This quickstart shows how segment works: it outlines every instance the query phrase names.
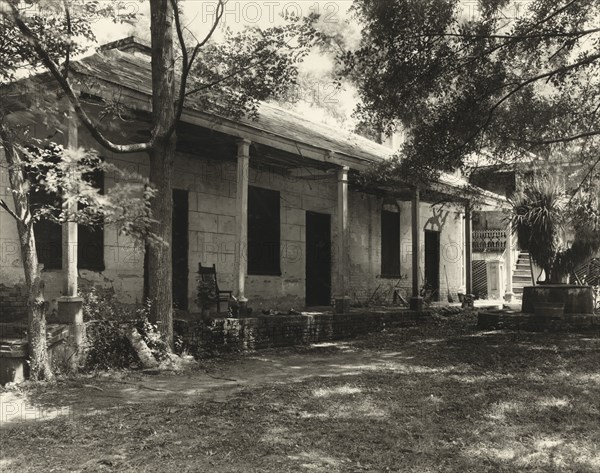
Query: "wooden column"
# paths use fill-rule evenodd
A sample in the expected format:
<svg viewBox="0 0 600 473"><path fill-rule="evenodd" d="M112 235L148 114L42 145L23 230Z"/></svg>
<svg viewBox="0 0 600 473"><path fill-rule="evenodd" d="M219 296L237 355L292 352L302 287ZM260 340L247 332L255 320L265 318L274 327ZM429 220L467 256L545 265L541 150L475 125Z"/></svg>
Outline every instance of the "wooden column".
<svg viewBox="0 0 600 473"><path fill-rule="evenodd" d="M472 279L472 220L471 203L467 202L465 205L465 271L466 279L465 277L466 291L467 295L472 295L473 290Z"/></svg>
<svg viewBox="0 0 600 473"><path fill-rule="evenodd" d="M244 315L246 311L247 298L245 292L245 281L247 270L247 256L248 238L247 233L248 211L248 194L250 141L246 139L240 139L237 143L238 147L237 152L237 177L236 200L236 233L234 267L235 269L235 295L240 305L240 314Z"/></svg>
<svg viewBox="0 0 600 473"><path fill-rule="evenodd" d="M411 223L412 231L412 295L410 303L411 310L421 311L423 307L423 300L420 295L419 272L421 238L420 217L420 192L419 188L416 188L413 193L412 203L411 207L412 213L412 219Z"/></svg>
<svg viewBox="0 0 600 473"><path fill-rule="evenodd" d="M349 312L350 304L350 298L348 297L349 283L348 249L349 241L348 206L348 177L349 167L343 166L338 170L337 177L338 194L337 199L337 264L337 288L335 298L335 313L345 313Z"/></svg>

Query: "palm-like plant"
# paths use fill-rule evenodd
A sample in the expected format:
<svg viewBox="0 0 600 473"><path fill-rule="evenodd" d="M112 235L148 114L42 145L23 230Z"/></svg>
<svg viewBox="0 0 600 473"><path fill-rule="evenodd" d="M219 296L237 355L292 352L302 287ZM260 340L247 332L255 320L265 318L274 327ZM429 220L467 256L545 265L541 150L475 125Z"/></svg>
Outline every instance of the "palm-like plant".
<svg viewBox="0 0 600 473"><path fill-rule="evenodd" d="M536 177L527 188L517 192L509 199L512 206L512 214L510 218L513 230L516 234L521 248L528 251L533 262L544 270L547 283L559 283L564 281L568 275L573 273L577 266L592 258L600 248L600 225L598 199L592 194L571 198L561 187L556 179L550 176ZM563 242L563 236L568 228L575 231L575 237L569 248Z"/></svg>

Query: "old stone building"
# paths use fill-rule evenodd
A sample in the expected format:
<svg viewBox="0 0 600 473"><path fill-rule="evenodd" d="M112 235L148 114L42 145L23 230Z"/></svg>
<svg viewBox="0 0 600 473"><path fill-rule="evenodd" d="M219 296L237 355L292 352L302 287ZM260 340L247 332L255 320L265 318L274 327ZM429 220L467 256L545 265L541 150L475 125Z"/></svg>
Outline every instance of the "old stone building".
<svg viewBox="0 0 600 473"><path fill-rule="evenodd" d="M353 176L393 153L391 149L354 134L323 125L273 105L261 104L258 120L233 120L207 113L188 103L177 131L178 140L173 193L173 289L175 305L182 310L195 311L197 265L216 265L220 287L248 300L251 307L281 309L328 306L335 297L364 302L371 299L390 301L395 288L409 300L427 283L438 300L444 293L470 292L470 205L483 209L497 209L506 204L504 198L483 189L469 194L475 201L466 200L462 191L466 183L457 175L446 175L426 188L418 189L409 183L393 189L364 190L353 184ZM132 303L144 299L144 248L112 227L94 230L80 228L78 242L63 240L60 226L41 223L36 228L46 284L46 297L54 303L64 291L65 260L62 255L64 246L77 244L79 285L112 286L122 301ZM117 96L133 110L126 120L108 125L105 131L115 140L141 140L147 131L150 102L150 64L146 46L133 38L103 47L97 53L72 64L89 113L99 113L105 101ZM0 210L1 267L0 288L3 320L17 313L8 307L18 307L18 289L24 280L15 225L10 216ZM97 148L103 158L147 176L149 159L145 153L116 155L100 148L83 127L78 126L78 146ZM14 99L14 117L24 114L36 136L52 136L60 142L66 130L50 130L19 108ZM42 93L55 94L57 88L49 77L38 76ZM5 164L2 160L2 199L11 203ZM109 190L114 177L102 175L97 184Z"/></svg>

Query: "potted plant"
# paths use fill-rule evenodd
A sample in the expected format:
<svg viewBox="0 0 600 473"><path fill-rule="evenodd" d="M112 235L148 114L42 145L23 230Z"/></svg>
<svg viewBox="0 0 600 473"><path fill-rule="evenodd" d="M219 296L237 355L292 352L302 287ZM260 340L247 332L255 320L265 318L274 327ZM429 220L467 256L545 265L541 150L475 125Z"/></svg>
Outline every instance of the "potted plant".
<svg viewBox="0 0 600 473"><path fill-rule="evenodd" d="M516 234L520 248L528 252L532 261L543 270L545 280L539 282L541 286L524 288L523 299L523 312L534 312L538 315L561 316L563 312L574 313L593 313L591 287L567 285L569 278L578 266L590 260L600 248L600 212L597 189L586 191L580 188L574 195L569 195L553 176L539 176L523 189L517 192L509 199L512 209L510 220L513 230ZM567 244L565 235L573 235L571 242Z"/></svg>

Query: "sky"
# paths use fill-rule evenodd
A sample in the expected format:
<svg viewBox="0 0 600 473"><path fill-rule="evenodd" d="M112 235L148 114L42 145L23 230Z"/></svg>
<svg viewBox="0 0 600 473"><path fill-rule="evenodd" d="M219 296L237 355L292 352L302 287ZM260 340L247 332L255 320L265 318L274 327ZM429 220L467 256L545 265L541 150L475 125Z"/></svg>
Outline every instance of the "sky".
<svg viewBox="0 0 600 473"><path fill-rule="evenodd" d="M360 40L360 28L351 18L349 11L353 0L324 1L310 0L283 1L275 0L228 0L223 17L213 37L218 41L227 28L236 32L248 27L265 28L285 24L285 13L301 16L317 13L321 15L318 26L321 31L328 32L343 31L349 44L357 45ZM300 75L308 89L290 91L289 96L283 97L277 102L282 106L298 113L309 116L316 121L342 127L349 131L353 130L357 122L351 116L359 98L355 88L349 84L344 84L341 89L336 89L329 74L334 66L333 55L315 51L305 59L300 68ZM99 45L131 35L135 35L146 40L150 40L149 17L149 5L147 1L130 0L122 2L115 19L100 19L92 25ZM180 3L183 13L183 22L191 38L191 34L201 40L209 30L213 22L217 3L215 0L185 0ZM133 22L122 21L128 13L135 13L136 18ZM335 116L330 112L335 109Z"/></svg>

